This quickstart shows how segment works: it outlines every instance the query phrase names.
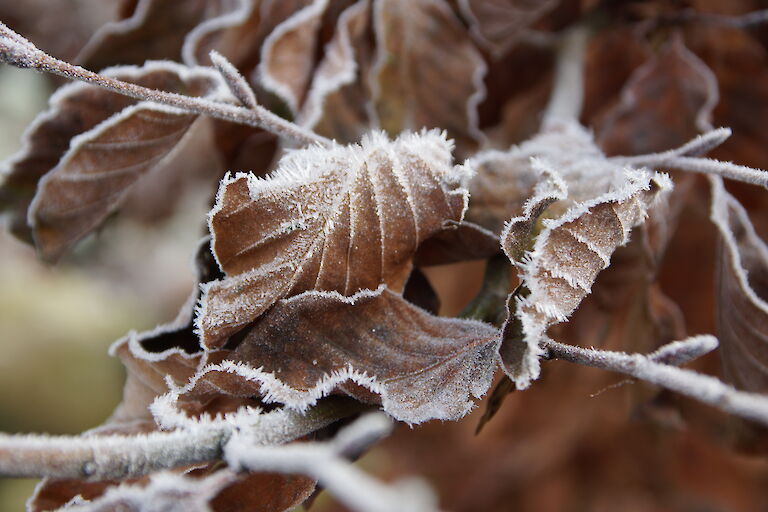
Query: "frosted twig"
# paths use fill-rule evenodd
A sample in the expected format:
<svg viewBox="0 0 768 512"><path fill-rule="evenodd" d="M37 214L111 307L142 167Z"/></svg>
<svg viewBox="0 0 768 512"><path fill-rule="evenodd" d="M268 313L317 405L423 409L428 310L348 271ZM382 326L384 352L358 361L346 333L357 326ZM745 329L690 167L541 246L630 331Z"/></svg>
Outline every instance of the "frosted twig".
<svg viewBox="0 0 768 512"><path fill-rule="evenodd" d="M315 479L352 510L369 512L430 511L436 510L435 500L429 489L419 481L401 481L392 486L381 483L370 477L341 456L377 440L391 432L391 421L381 413L373 413L363 417L339 433L333 441L326 443L302 443L280 446L256 446L246 433L233 435L224 449L225 459L230 467L258 471L265 471L292 474L304 474Z"/></svg>
<svg viewBox="0 0 768 512"><path fill-rule="evenodd" d="M137 477L155 471L219 459L222 455L222 448L238 425L218 422L209 427L201 423L197 428L130 436L115 435L86 437L0 434L0 476L24 477L83 478L98 480ZM331 400L320 404L305 414L280 410L264 414L248 430L249 441L254 444L283 443L291 441L324 427L339 419L360 411L362 406L354 402Z"/></svg>
<svg viewBox="0 0 768 512"><path fill-rule="evenodd" d="M633 156L623 156L609 157L610 160L625 164L642 166L651 161L662 161L676 157L697 157L705 154L716 147L720 145L732 135L731 129L726 127L721 127L701 134L681 146L663 152Z"/></svg>
<svg viewBox="0 0 768 512"><path fill-rule="evenodd" d="M649 355L633 354L584 348L560 343L550 340L544 341L542 345L549 353L550 357L564 360L583 365L621 373L677 392L713 406L730 413L768 426L768 398L764 395L739 391L716 378L666 364L660 361L680 362L692 355L701 355L708 348L716 346L717 342L713 336L699 336L668 345Z"/></svg>
<svg viewBox="0 0 768 512"><path fill-rule="evenodd" d="M554 82L554 87L548 104L544 113L542 125L544 130L561 121L575 120L579 118L583 104L584 88L584 61L590 30L585 26L580 25L573 28L565 33L560 44L556 62Z"/></svg>
<svg viewBox="0 0 768 512"><path fill-rule="evenodd" d="M666 156L662 153L655 155L645 155L616 159L624 163L646 166L657 169L661 167L677 169L685 171L716 175L750 184L762 186L768 188L768 174L765 170L748 167L718 160L698 157L680 156Z"/></svg>
<svg viewBox="0 0 768 512"><path fill-rule="evenodd" d="M257 99L252 89L248 83L231 62L222 55L214 50L209 53L209 57L216 68L225 80L230 90L237 99L245 106L252 109L258 109Z"/></svg>
<svg viewBox="0 0 768 512"><path fill-rule="evenodd" d="M101 75L57 59L50 56L0 22L0 61L22 68L30 68L38 71L50 73L96 85L126 96L176 107L187 112L205 115L232 122L261 128L282 137L306 144L317 144L325 146L332 144L330 140L283 119L261 106L257 105L248 108L212 101L208 99L155 90Z"/></svg>
<svg viewBox="0 0 768 512"><path fill-rule="evenodd" d="M635 166L647 166L657 169L661 167L674 168L686 171L717 175L746 183L768 187L768 172L763 170L707 158L698 157L723 143L731 134L731 130L727 128L718 128L705 133L677 148L662 152L635 156L623 156L611 157L610 160L619 164Z"/></svg>

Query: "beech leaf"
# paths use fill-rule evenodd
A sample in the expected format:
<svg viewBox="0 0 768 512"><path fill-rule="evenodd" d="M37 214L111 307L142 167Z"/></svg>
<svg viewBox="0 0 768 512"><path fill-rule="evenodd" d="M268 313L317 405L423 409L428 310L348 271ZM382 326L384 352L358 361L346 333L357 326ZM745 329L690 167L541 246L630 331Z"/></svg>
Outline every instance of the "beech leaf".
<svg viewBox="0 0 768 512"><path fill-rule="evenodd" d="M265 40L261 50L261 61L258 68L259 83L266 89L274 93L285 101L293 114L298 112L311 79L315 58L315 49L323 15L328 5L328 0L314 0L311 4L295 13L276 27Z"/></svg>
<svg viewBox="0 0 768 512"><path fill-rule="evenodd" d="M208 64L209 55L212 50L208 45L212 45L219 35L226 30L239 25L248 19L258 4L257 0L218 0L214 2L209 2L210 11L204 21L186 34L181 51L183 63L192 66Z"/></svg>
<svg viewBox="0 0 768 512"><path fill-rule="evenodd" d="M320 134L339 141L348 142L357 141L369 128L368 113L365 108L368 103L366 87L363 83L365 68L361 67L366 59L364 55L369 26L370 4L369 0L364 0L345 9L340 16L333 39L326 45L323 58L314 73L312 84L297 121Z"/></svg>
<svg viewBox="0 0 768 512"><path fill-rule="evenodd" d="M720 340L722 362L727 379L740 389L763 393L768 392L768 295L768 247L757 235L746 211L737 200L726 191L720 178L712 178L712 205L711 218L720 231L720 245L718 253L717 280L717 333Z"/></svg>
<svg viewBox="0 0 768 512"><path fill-rule="evenodd" d="M207 20L214 19L236 9L242 0L139 0L128 18L104 24L93 36L77 57L77 62L87 68L97 70L116 65L140 65L149 60L180 60L181 50L188 33Z"/></svg>
<svg viewBox="0 0 768 512"><path fill-rule="evenodd" d="M481 55L448 4L443 0L379 0L375 5L374 16L377 50L374 66L371 70L371 82L374 110L381 128L392 134L424 127L445 129L456 141L460 153L475 148L484 135L478 130L477 107L485 95L483 80L487 68Z"/></svg>
<svg viewBox="0 0 768 512"><path fill-rule="evenodd" d="M397 419L411 423L419 423L432 419L459 419L473 407L469 395L481 397L489 387L495 368L499 340L498 329L477 321L436 317L408 303L399 295L382 286L375 291L365 290L347 298L335 292L311 291L280 301L249 330L233 353L225 351L213 352L209 361L224 360L203 368L195 379L202 379L220 391L246 397L259 394L267 402L280 402L293 409L305 410L339 387L362 401L371 401L371 392L379 395L384 410Z"/></svg>
<svg viewBox="0 0 768 512"><path fill-rule="evenodd" d="M647 211L665 191L671 189L672 184L667 175L641 170L627 170L625 186L588 201L575 203L558 218L545 220L532 250L525 255L521 268L521 280L527 291L527 295L522 294L508 304L509 316L504 326L504 341L500 351L506 372L519 389L524 389L540 374L539 358L543 353L539 343L546 338L546 329L556 323L565 321L589 293L598 273L609 265L611 256L615 249L627 243L631 229L644 221ZM516 250L507 244L504 248L509 256ZM506 237L503 242L509 242L512 238Z"/></svg>
<svg viewBox="0 0 768 512"><path fill-rule="evenodd" d="M40 206L40 215L55 215L70 207L78 207L55 221L64 223L57 227L69 232L54 234L61 240L45 239L42 251L45 256L55 259L64 249L98 224L119 202L120 198L108 196L125 190L174 148L196 117L116 94L100 88L79 83L63 86L51 97L49 109L38 116L24 134L21 150L0 165L5 179L0 188L0 208L10 212L13 233L23 239L32 241L32 233L27 223L27 211L34 196L49 198L53 193L54 202ZM139 67L118 67L107 70L105 74L154 89L184 92L215 97L223 90L220 78L205 68L188 68L175 64L158 62ZM38 181L50 171L55 177L48 178L47 190L38 187ZM41 228L47 230L50 219L33 217L34 222L43 222ZM88 208L77 210L86 198L94 202ZM67 190L50 190L53 183L63 184ZM119 167L133 165L119 171Z"/></svg>
<svg viewBox="0 0 768 512"><path fill-rule="evenodd" d="M288 153L280 162L277 170L265 179L242 173L224 179L209 219L214 254L226 278L205 285L197 321L203 344L208 347L222 346L227 337L252 321L279 299L309 290L336 291L347 296L363 289L374 289L383 283L396 291L401 291L411 269L411 261L419 244L442 229L446 221L461 221L467 200L466 181L472 173L467 167L451 165L451 143L437 131L424 131L419 134L405 133L392 142L379 132L366 136L360 145L306 148Z"/></svg>
<svg viewBox="0 0 768 512"><path fill-rule="evenodd" d="M198 116L148 102L139 102L124 107L124 101L110 102L111 93L105 93L109 96L95 95L106 103L99 117L110 114L103 121L69 140L69 147L58 162L38 183L36 194L29 207L28 219L36 244L45 259L56 260L72 245L96 227L121 204L131 186L142 176L160 164L177 146ZM108 69L104 74L132 81L160 84L162 89L187 92L214 99L227 97L220 77L206 68L190 68L167 62L146 63L142 68L124 67ZM33 133L33 140L58 135L48 131L52 124L54 130L61 127L57 123L75 122L65 116L72 115L65 108L88 100L93 93L92 88L86 85L70 87L53 101L51 111L43 115L50 120L37 126L44 133ZM33 153L13 162L11 172L24 172L19 166L34 158ZM83 100L71 100L72 96L84 96ZM32 174L38 174L43 170L38 166ZM64 131L73 132L65 123Z"/></svg>
<svg viewBox="0 0 768 512"><path fill-rule="evenodd" d="M472 200L466 218L496 233L501 232L507 218L524 216L525 203L536 193L536 187L543 181L562 180L554 189L561 189L558 196L567 190L567 200L562 202L560 210L574 202L589 200L622 186L627 181L620 165L607 159L595 143L590 133L582 126L575 122L561 122L538 134L528 140L505 151L487 150L478 153L466 162L476 172L469 186Z"/></svg>
<svg viewBox="0 0 768 512"><path fill-rule="evenodd" d="M699 133L710 129L712 112L718 101L718 91L717 80L712 71L694 54L686 48L681 38L676 37L662 48L658 54L634 72L622 90L620 102L608 112L597 129L597 142L607 154L634 154L651 153L669 149L682 144Z"/></svg>

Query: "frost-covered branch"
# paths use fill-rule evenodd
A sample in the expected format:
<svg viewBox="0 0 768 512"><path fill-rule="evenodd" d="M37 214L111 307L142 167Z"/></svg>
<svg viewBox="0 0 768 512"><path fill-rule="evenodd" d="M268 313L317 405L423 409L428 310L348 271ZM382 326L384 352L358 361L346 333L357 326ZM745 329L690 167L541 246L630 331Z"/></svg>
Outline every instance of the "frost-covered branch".
<svg viewBox="0 0 768 512"><path fill-rule="evenodd" d="M383 414L375 413L364 416L340 432L335 439L327 443L302 443L280 446L260 446L254 443L247 433L234 435L225 448L225 459L230 467L251 470L306 475L315 479L350 509L363 512L432 511L437 509L432 493L422 482L413 480L400 481L390 487L370 477L348 461L343 455L358 452L388 434L391 429L391 421Z"/></svg>
<svg viewBox="0 0 768 512"><path fill-rule="evenodd" d="M586 26L577 26L565 33L560 44L555 67L554 87L544 114L542 126L545 129L560 121L577 120L580 116L583 103L584 91L584 62L590 31Z"/></svg>
<svg viewBox="0 0 768 512"><path fill-rule="evenodd" d="M126 96L171 106L187 112L205 115L232 122L261 128L282 137L304 144L319 144L325 146L331 144L328 139L281 118L263 107L256 104L248 108L210 100L151 89L98 74L75 65L53 58L16 33L0 22L0 61L19 67L50 73L96 85Z"/></svg>
<svg viewBox="0 0 768 512"><path fill-rule="evenodd" d="M131 436L112 435L86 437L0 434L0 476L105 479L119 479L144 475L154 471L214 460L221 458L223 447L239 426L235 423L218 422L208 426L201 424L196 428ZM253 422L247 432L250 441L253 445L286 443L320 429L339 419L361 411L363 406L350 400L327 400L304 414L281 410L262 414L257 422Z"/></svg>
<svg viewBox="0 0 768 512"><path fill-rule="evenodd" d="M681 369L666 363L678 364L707 352L717 346L717 340L711 336L696 336L683 341L668 345L649 355L633 354L584 348L560 343L550 340L542 343L550 358L560 359L583 365L621 373L677 392L713 406L730 413L768 426L768 397L761 394L742 392L722 382L717 378L701 374L691 370Z"/></svg>
<svg viewBox="0 0 768 512"><path fill-rule="evenodd" d="M719 128L707 132L679 147L663 152L633 156L620 156L609 158L614 162L625 165L638 166L646 166L658 169L663 168L673 168L693 172L716 175L751 184L768 187L768 172L763 170L698 156L704 154L723 143L731 134L731 130L727 128Z"/></svg>

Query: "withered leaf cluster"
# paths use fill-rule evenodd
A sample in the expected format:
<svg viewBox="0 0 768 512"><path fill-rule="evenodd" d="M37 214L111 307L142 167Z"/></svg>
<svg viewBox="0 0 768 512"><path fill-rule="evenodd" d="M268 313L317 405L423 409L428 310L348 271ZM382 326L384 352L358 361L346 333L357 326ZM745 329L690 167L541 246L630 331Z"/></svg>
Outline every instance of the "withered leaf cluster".
<svg viewBox="0 0 768 512"><path fill-rule="evenodd" d="M76 16L36 6L0 7L0 19L41 48L113 79L197 99L206 105L269 110L318 136L316 144L300 145L268 130L217 119L78 82L61 86L25 134L21 150L1 164L0 206L14 235L34 245L43 259L58 262L117 213L142 216L141 210L169 212L182 193L178 183L193 179L211 193L208 220L196 219L204 236L196 256L198 283L175 321L119 340L110 349L128 369L123 401L105 424L85 435L135 434L228 421L235 425L265 411L305 411L341 396L374 407L407 424L464 418L498 378L482 422L532 424L520 437L531 440L531 454L515 445L516 462L494 466L492 445L481 446L474 456L457 448L457 459L483 466L470 490L457 491L456 476L406 448L392 448L402 467L433 475L449 508L467 510L514 508L564 507L569 495L549 503L505 495L505 478L513 480L514 493L551 475L557 465L578 467L574 445L586 422L575 405L559 406L559 390L570 388L580 400L606 383L574 373L541 385L539 406L508 391L537 388L549 340L645 354L692 333L717 333L724 380L745 391L767 393L768 249L760 236L768 226L762 173L709 157L767 168L768 59L764 26L745 15L760 6L747 0L726 7L703 1L663 2L467 0L125 0L91 27ZM34 511L92 503L90 510L143 510L149 502L164 510L286 510L311 501L318 489L313 477L235 471L217 462L121 481L45 480L29 503ZM743 447L764 451L763 429L739 420L689 414L661 392L632 397L636 414L653 423L731 432ZM481 292L439 296L432 266L488 260ZM599 479L585 478L584 509L600 509ZM586 33L585 44L569 64L584 72L567 75L569 34ZM438 316L440 301L457 299L467 306L463 317ZM43 33L34 28L56 14L63 30ZM753 185L723 183L746 172ZM571 117L557 106L568 100L579 106ZM550 440L566 453L541 456ZM665 499L643 494L649 511ZM697 281L681 283L675 276L682 268ZM449 433L424 442L432 451ZM64 29L73 34L57 53ZM202 170L197 159L201 151L210 156ZM503 415L505 399L517 416ZM333 426L311 437L333 436ZM573 472L561 479L571 491ZM554 416L542 419L542 403Z"/></svg>

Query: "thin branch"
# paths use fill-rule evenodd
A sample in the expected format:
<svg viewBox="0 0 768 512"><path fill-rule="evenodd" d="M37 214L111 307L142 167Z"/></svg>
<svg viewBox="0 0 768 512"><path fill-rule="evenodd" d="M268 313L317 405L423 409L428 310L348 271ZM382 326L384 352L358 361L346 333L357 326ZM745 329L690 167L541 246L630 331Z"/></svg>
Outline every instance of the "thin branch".
<svg viewBox="0 0 768 512"><path fill-rule="evenodd" d="M763 170L698 156L704 154L723 143L731 134L731 130L727 128L718 128L702 134L681 146L664 152L633 156L623 156L611 157L610 160L619 164L635 166L646 166L658 169L662 167L678 169L693 172L716 175L743 182L768 188L768 172Z"/></svg>
<svg viewBox="0 0 768 512"><path fill-rule="evenodd" d="M209 53L209 58L224 79L233 95L246 107L252 109L258 109L258 103L254 92L250 85L231 62L219 53L214 50Z"/></svg>
<svg viewBox="0 0 768 512"><path fill-rule="evenodd" d="M277 135L304 144L316 144L327 146L331 144L330 140L283 119L261 106L247 108L195 97L155 90L101 75L57 59L50 56L0 22L0 61L22 68L27 68L50 73L96 85L123 95L146 101L150 101L175 107L185 111L264 129Z"/></svg>
<svg viewBox="0 0 768 512"><path fill-rule="evenodd" d="M672 357L668 350L659 354L660 350L649 356L582 348L548 340L541 344L548 351L550 358L560 359L579 364L625 374L633 377L677 392L713 406L730 413L768 426L768 396L740 391L722 382L716 378L666 364L657 361ZM712 336L700 336L688 340L678 347L696 354L717 342ZM696 340L697 347L691 344L691 340Z"/></svg>
<svg viewBox="0 0 768 512"><path fill-rule="evenodd" d="M571 120L578 120L582 110L584 91L584 62L590 31L586 26L579 25L566 32L562 38L557 56L554 81L554 87L543 117L543 128L551 127L559 122Z"/></svg>
<svg viewBox="0 0 768 512"><path fill-rule="evenodd" d="M225 448L225 458L230 467L258 471L265 471L292 474L304 474L315 479L352 510L367 512L419 511L423 512L436 510L435 500L428 488L419 482L398 482L393 486L385 485L370 477L348 461L342 455L369 445L391 432L391 422L382 414L375 413L364 416L341 432L330 443L306 443L281 446L259 446L254 444L247 434L233 436Z"/></svg>
<svg viewBox="0 0 768 512"><path fill-rule="evenodd" d="M705 154L724 143L732 134L731 128L721 127L701 134L681 146L663 152L634 156L622 156L610 157L610 160L633 165L641 165L650 160L662 161L670 158L683 156L690 157L697 157Z"/></svg>
<svg viewBox="0 0 768 512"><path fill-rule="evenodd" d="M202 424L197 428L130 436L115 435L86 437L0 434L0 476L70 478L99 480L138 477L158 470L221 459L222 449L238 426L218 421L212 428ZM304 414L281 410L263 414L248 432L250 442L256 444L277 444L289 442L324 427L337 420L362 411L362 406L351 400L327 400Z"/></svg>
<svg viewBox="0 0 768 512"><path fill-rule="evenodd" d="M768 188L768 174L765 170L748 167L718 160L698 157L678 156L665 157L663 154L632 157L618 160L627 163L652 167L656 169L663 167L698 173L717 175L737 181Z"/></svg>

